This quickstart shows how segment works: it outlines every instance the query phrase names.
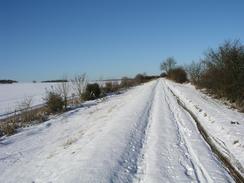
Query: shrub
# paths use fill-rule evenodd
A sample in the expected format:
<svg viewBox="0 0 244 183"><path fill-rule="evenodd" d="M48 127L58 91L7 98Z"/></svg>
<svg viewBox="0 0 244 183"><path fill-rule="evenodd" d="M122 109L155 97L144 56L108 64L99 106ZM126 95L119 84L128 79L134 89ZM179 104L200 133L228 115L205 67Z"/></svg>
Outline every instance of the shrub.
<svg viewBox="0 0 244 183"><path fill-rule="evenodd" d="M106 82L104 87L102 87L102 89L104 93L108 93L117 92L119 89L119 84L116 82Z"/></svg>
<svg viewBox="0 0 244 183"><path fill-rule="evenodd" d="M207 88L211 92L215 94L219 97L225 97L232 102L236 102L241 104L244 99L244 46L238 41L227 41L216 50L210 49L207 53L201 63L204 64L204 70L202 74L198 83L197 84L202 87Z"/></svg>
<svg viewBox="0 0 244 183"><path fill-rule="evenodd" d="M135 85L135 84L134 80L127 77L123 77L121 80L120 86L121 88L125 88L125 89Z"/></svg>
<svg viewBox="0 0 244 183"><path fill-rule="evenodd" d="M178 83L183 83L187 81L187 74L183 68L179 67L178 68L170 69L168 72L168 73L167 77L172 80Z"/></svg>
<svg viewBox="0 0 244 183"><path fill-rule="evenodd" d="M111 82L106 82L105 85L105 87L103 87L103 91L106 93L114 92L113 91L113 83Z"/></svg>
<svg viewBox="0 0 244 183"><path fill-rule="evenodd" d="M48 112L52 113L61 112L63 109L64 103L63 99L61 95L54 92L48 92L47 97L45 98L48 111Z"/></svg>
<svg viewBox="0 0 244 183"><path fill-rule="evenodd" d="M120 86L118 82L112 82L112 88L113 92L118 92L120 88Z"/></svg>
<svg viewBox="0 0 244 183"><path fill-rule="evenodd" d="M93 100L99 97L100 97L101 91L101 90L98 84L96 83L92 84L87 84L85 92L83 95L84 100Z"/></svg>
<svg viewBox="0 0 244 183"><path fill-rule="evenodd" d="M70 90L70 83L68 82L60 82L56 87L56 89L57 93L58 93L62 96L64 104L64 109L67 110L68 102L68 97ZM67 76L63 76L63 80L62 78L63 81L68 81Z"/></svg>
<svg viewBox="0 0 244 183"><path fill-rule="evenodd" d="M146 76L142 74L137 74L134 79L137 85L138 84L145 82L146 78Z"/></svg>
<svg viewBox="0 0 244 183"><path fill-rule="evenodd" d="M78 96L80 101L82 101L84 96L83 97L83 92L84 94L85 90L87 83L87 79L86 74L79 74L81 75L76 75L74 79L72 81L73 91L74 89L75 95L77 95Z"/></svg>
<svg viewBox="0 0 244 183"><path fill-rule="evenodd" d="M159 78L161 76L153 75L146 75L146 73L142 73L144 74L137 74L134 79L135 84L139 84L147 82L152 80L155 79Z"/></svg>
<svg viewBox="0 0 244 183"><path fill-rule="evenodd" d="M6 124L1 124L0 127L0 131L2 131L0 134L0 136L5 135L9 136L10 135L14 134L16 132L16 128L17 128L15 123L4 123Z"/></svg>
<svg viewBox="0 0 244 183"><path fill-rule="evenodd" d="M160 75L160 77L166 77L168 75L164 72L163 71Z"/></svg>
<svg viewBox="0 0 244 183"><path fill-rule="evenodd" d="M187 73L189 74L190 80L193 84L195 84L199 83L203 70L203 64L201 62L197 63L198 62L192 62L190 65L186 66Z"/></svg>
<svg viewBox="0 0 244 183"><path fill-rule="evenodd" d="M168 75L168 73L170 70L175 68L176 62L174 58L173 57L169 57L163 61L160 65L160 70L163 71L165 71Z"/></svg>
<svg viewBox="0 0 244 183"><path fill-rule="evenodd" d="M21 111L20 116L19 114L20 119L19 119L22 123L26 123L30 122L34 120L36 116L36 113L33 112L31 107L32 101L32 97L25 97L18 105L17 107L17 111Z"/></svg>

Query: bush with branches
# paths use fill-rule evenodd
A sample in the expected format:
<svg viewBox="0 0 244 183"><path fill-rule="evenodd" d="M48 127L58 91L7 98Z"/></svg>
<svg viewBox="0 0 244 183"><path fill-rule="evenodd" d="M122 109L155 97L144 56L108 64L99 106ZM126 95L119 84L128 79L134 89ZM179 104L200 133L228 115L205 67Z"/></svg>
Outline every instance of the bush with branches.
<svg viewBox="0 0 244 183"><path fill-rule="evenodd" d="M143 74L137 74L134 79L137 85L138 84L145 82L145 76L147 75Z"/></svg>
<svg viewBox="0 0 244 183"><path fill-rule="evenodd" d="M200 62L195 62L193 61L192 63L186 66L186 70L189 76L190 81L194 84L195 84L199 83L203 70L203 64Z"/></svg>
<svg viewBox="0 0 244 183"><path fill-rule="evenodd" d="M13 135L16 131L17 127L16 123L4 123L0 124L0 137L4 135L8 135L6 136Z"/></svg>
<svg viewBox="0 0 244 183"><path fill-rule="evenodd" d="M79 98L81 102L83 99L83 93L85 92L87 84L86 74L82 74L80 75L76 75L74 79L72 81L73 91L74 89L75 95L77 95Z"/></svg>
<svg viewBox="0 0 244 183"><path fill-rule="evenodd" d="M232 102L239 102L244 101L244 46L238 41L227 41L215 50L211 49L206 53L205 57L202 61L202 64L204 64L204 70L202 74L198 83L199 86L206 88L220 97L225 97Z"/></svg>
<svg viewBox="0 0 244 183"><path fill-rule="evenodd" d="M105 94L108 93L117 92L119 89L120 88L118 82L106 82L104 87L102 87L103 94L104 92Z"/></svg>
<svg viewBox="0 0 244 183"><path fill-rule="evenodd" d="M86 89L83 95L83 99L86 100L93 100L100 97L101 91L100 86L96 83L92 84L87 84Z"/></svg>
<svg viewBox="0 0 244 183"><path fill-rule="evenodd" d="M62 80L67 82L61 82L57 85L56 90L57 93L61 95L59 96L62 96L64 105L64 109L67 110L68 102L68 97L70 89L70 83L69 83L67 78L65 75Z"/></svg>
<svg viewBox="0 0 244 183"><path fill-rule="evenodd" d="M178 68L170 69L168 72L168 73L167 77L172 80L178 83L183 83L187 81L187 75L186 71L182 68L180 67L176 67Z"/></svg>
<svg viewBox="0 0 244 183"><path fill-rule="evenodd" d="M46 100L46 104L48 111L48 112L53 113L55 113L63 111L64 103L63 99L61 95L52 91L48 91L50 92L47 92L47 95L45 99Z"/></svg>
<svg viewBox="0 0 244 183"><path fill-rule="evenodd" d="M176 62L174 58L173 57L169 57L163 61L160 65L160 69L161 71L165 71L166 73L167 75L168 73L171 69L175 68Z"/></svg>
<svg viewBox="0 0 244 183"><path fill-rule="evenodd" d="M20 111L21 111L20 120L23 123L27 123L32 121L35 120L36 116L36 113L33 113L32 110L31 106L32 102L32 97L25 97L18 105L17 110Z"/></svg>
<svg viewBox="0 0 244 183"><path fill-rule="evenodd" d="M126 89L135 85L135 81L134 80L127 77L123 77L121 80L120 86L121 88L125 88Z"/></svg>

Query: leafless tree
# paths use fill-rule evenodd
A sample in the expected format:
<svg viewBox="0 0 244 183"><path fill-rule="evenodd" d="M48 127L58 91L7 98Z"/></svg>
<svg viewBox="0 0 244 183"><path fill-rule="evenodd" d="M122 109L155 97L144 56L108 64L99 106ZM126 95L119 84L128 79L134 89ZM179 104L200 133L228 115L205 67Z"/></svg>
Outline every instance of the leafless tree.
<svg viewBox="0 0 244 183"><path fill-rule="evenodd" d="M78 95L79 99L82 100L83 96L83 94L86 88L87 82L86 74L79 74L81 75L76 75L72 81L73 91L74 89L75 94Z"/></svg>
<svg viewBox="0 0 244 183"><path fill-rule="evenodd" d="M17 110L21 110L19 111L24 110L28 110L32 107L31 106L33 99L31 96L26 96L28 97L24 97L24 98L19 104L18 102Z"/></svg>
<svg viewBox="0 0 244 183"><path fill-rule="evenodd" d="M57 93L58 93L62 96L64 103L64 107L66 111L67 109L68 101L68 97L70 90L70 83L68 81L67 76L63 76L62 80L65 81L58 84L56 90L57 88ZM65 82L66 81L68 82Z"/></svg>
<svg viewBox="0 0 244 183"><path fill-rule="evenodd" d="M193 84L197 84L199 82L203 68L203 64L200 62L194 62L194 60L191 64L186 66L186 69L189 75L190 79Z"/></svg>
<svg viewBox="0 0 244 183"><path fill-rule="evenodd" d="M173 57L169 57L163 61L160 65L160 67L161 71L165 71L167 74L169 71L169 70L174 68L176 64L176 62L174 58Z"/></svg>
<svg viewBox="0 0 244 183"><path fill-rule="evenodd" d="M231 101L231 102L235 102L242 103L243 107L244 107L244 66L244 45L238 40L227 40L216 49L210 49L206 52L205 57L202 61L202 63L205 66L204 71L201 77L201 81L200 83L202 87L206 88L212 92L219 97L224 97Z"/></svg>
<svg viewBox="0 0 244 183"><path fill-rule="evenodd" d="M17 107L17 111L20 111L21 115L20 114L21 120L21 122L29 122L33 120L35 115L31 110L31 107L33 99L33 98L29 96L27 97L26 97L19 103Z"/></svg>

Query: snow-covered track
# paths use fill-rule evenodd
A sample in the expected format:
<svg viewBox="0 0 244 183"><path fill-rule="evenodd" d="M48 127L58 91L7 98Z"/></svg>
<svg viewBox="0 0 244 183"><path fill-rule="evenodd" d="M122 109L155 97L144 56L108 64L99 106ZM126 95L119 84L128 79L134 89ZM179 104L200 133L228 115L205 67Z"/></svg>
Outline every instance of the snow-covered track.
<svg viewBox="0 0 244 183"><path fill-rule="evenodd" d="M141 114L138 119L138 123L134 124L136 125L131 132L129 142L125 148L120 161L120 165L116 171L115 170L114 175L112 181L113 182L132 182L132 181L136 174L140 174L139 172L138 165L138 161L141 155L141 152L144 146L146 137L152 111L152 107L154 100L155 95L155 91L157 84L154 87L148 102Z"/></svg>
<svg viewBox="0 0 244 183"><path fill-rule="evenodd" d="M131 89L123 94L109 98L105 101L89 107L70 111L54 119L48 121L42 124L27 128L12 136L0 139L0 182L113 182L148 182L152 183L157 182L234 182L232 178L215 156L199 132L193 118L183 107L179 105L175 96L171 93L164 80L160 79Z"/></svg>
<svg viewBox="0 0 244 183"><path fill-rule="evenodd" d="M209 147L201 137L201 134L199 134L192 118L181 106L179 106L176 99L168 89L164 82L160 81L157 87L155 98L152 108L151 116L146 141L142 152L143 152L142 158L139 162L140 174L136 177L135 182L232 182L232 179L214 156Z"/></svg>

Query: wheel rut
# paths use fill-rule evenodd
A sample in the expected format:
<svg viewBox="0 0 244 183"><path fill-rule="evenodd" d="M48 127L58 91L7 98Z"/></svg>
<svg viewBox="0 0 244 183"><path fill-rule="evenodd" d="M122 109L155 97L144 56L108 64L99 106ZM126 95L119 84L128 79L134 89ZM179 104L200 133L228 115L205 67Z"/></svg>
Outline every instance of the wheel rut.
<svg viewBox="0 0 244 183"><path fill-rule="evenodd" d="M226 169L229 174L235 181L236 182L240 183L244 182L244 178L232 164L228 158L217 148L213 140L201 124L196 115L189 109L186 106L180 99L178 96L176 96L174 92L167 86L168 89L176 99L178 104L183 108L183 110L191 116L195 122L198 130L205 141L209 146L211 149L211 150L213 153L221 163L224 168Z"/></svg>
<svg viewBox="0 0 244 183"><path fill-rule="evenodd" d="M153 88L151 96L150 96L146 106L136 124L133 128L132 132L130 134L130 141L127 145L123 153L119 162L119 167L115 170L110 182L132 182L136 179L138 179L142 173L139 168L138 166L138 162L142 159L143 159L143 155L142 153L145 141L147 137L147 133L149 126L151 111L155 95L156 88L158 84L158 81Z"/></svg>
<svg viewBox="0 0 244 183"><path fill-rule="evenodd" d="M145 135L143 147L140 154L138 162L136 175L133 181L136 182L213 182L225 180L224 183L232 180L223 168L218 169L218 173L224 174L217 177L212 173L220 164L214 156L212 156L208 146L206 146L204 141L199 134L191 116L178 104L175 98L164 83L160 80L159 80L148 119L149 119L146 135ZM199 156L202 152L207 154L202 157ZM205 146L203 147L199 149L203 144ZM212 166L210 170L207 167ZM206 163L206 158L209 159Z"/></svg>
<svg viewBox="0 0 244 183"><path fill-rule="evenodd" d="M175 124L176 128L176 132L178 137L178 144L177 144L182 153L185 158L186 161L187 159L188 164L181 162L180 163L186 170L186 175L188 176L192 176L190 172L189 174L189 169L194 171L192 171L197 182L202 182L203 180L206 182L213 182L208 173L203 166L199 160L194 155L192 152L191 148L184 136L184 132L182 131L184 128L182 124L181 123L181 119L180 115L182 115L178 112L174 112L172 111L177 111L172 108L172 104L170 104L168 95L171 95L172 94L165 90L168 90L168 88L162 87L164 88L165 98L166 101L169 108L170 108L172 119L174 119ZM184 112L183 113L185 112L181 110L180 112ZM167 96L166 94L167 92L168 94ZM180 106L179 106L180 108L182 107Z"/></svg>

